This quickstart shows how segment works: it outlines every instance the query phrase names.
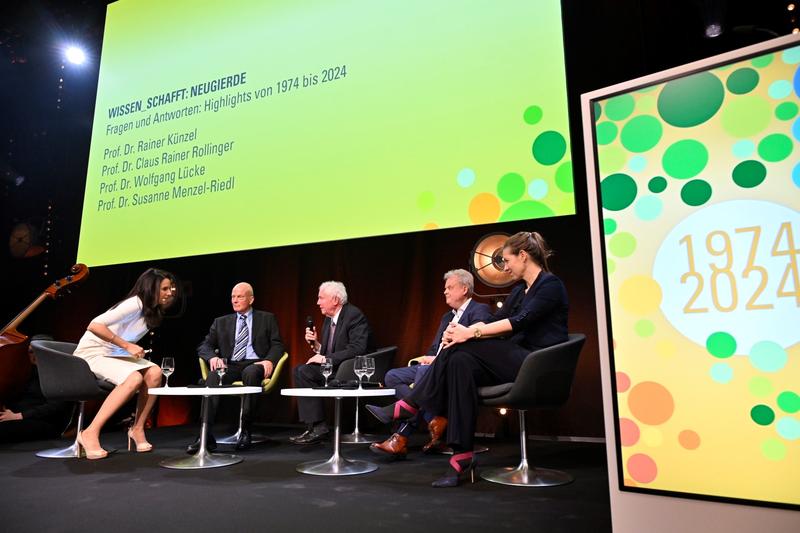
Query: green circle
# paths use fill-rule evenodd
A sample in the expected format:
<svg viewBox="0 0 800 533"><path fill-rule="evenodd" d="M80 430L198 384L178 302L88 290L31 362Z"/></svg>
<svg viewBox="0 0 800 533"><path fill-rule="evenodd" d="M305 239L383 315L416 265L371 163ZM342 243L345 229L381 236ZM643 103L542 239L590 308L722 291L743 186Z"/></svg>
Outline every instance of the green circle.
<svg viewBox="0 0 800 533"><path fill-rule="evenodd" d="M747 93L751 91L758 85L759 79L759 75L757 71L751 68L744 67L746 68L741 68L731 73L726 82L726 86L731 93L739 95Z"/></svg>
<svg viewBox="0 0 800 533"><path fill-rule="evenodd" d="M607 271L609 275L614 273L616 269L616 262L611 258L607 258Z"/></svg>
<svg viewBox="0 0 800 533"><path fill-rule="evenodd" d="M729 333L720 331L709 335L706 341L706 348L709 353L715 357L723 359L731 357L735 353L737 346L735 338Z"/></svg>
<svg viewBox="0 0 800 533"><path fill-rule="evenodd" d="M517 202L513 204L501 214L498 220L500 222L523 220L537 218L542 218L554 216L554 213L550 207L537 201L530 200Z"/></svg>
<svg viewBox="0 0 800 533"><path fill-rule="evenodd" d="M619 232L610 237L608 244L609 251L615 256L621 258L628 257L635 252L637 244L635 237L631 233L625 232Z"/></svg>
<svg viewBox="0 0 800 533"><path fill-rule="evenodd" d="M786 447L783 442L775 438L771 438L763 441L761 448L762 454L768 459L776 461L779 461L784 459L786 455Z"/></svg>
<svg viewBox="0 0 800 533"><path fill-rule="evenodd" d="M641 319L634 324L634 329L637 335L644 338L652 336L655 331L655 326L652 321L645 319Z"/></svg>
<svg viewBox="0 0 800 533"><path fill-rule="evenodd" d="M606 115L609 119L617 121L626 119L633 111L635 106L635 101L632 95L628 94L625 94L614 97L606 101L605 110Z"/></svg>
<svg viewBox="0 0 800 533"><path fill-rule="evenodd" d="M758 143L758 153L763 159L769 162L777 162L783 160L791 154L793 149L793 143L790 137L783 134L775 133L765 137Z"/></svg>
<svg viewBox="0 0 800 533"><path fill-rule="evenodd" d="M743 161L736 165L732 172L733 181L739 186L743 188L752 188L761 184L767 176L767 169L761 162L754 160Z"/></svg>
<svg viewBox="0 0 800 533"><path fill-rule="evenodd" d="M617 222L613 219L607 218L603 220L604 232L605 235L610 235L614 233L618 227Z"/></svg>
<svg viewBox="0 0 800 533"><path fill-rule="evenodd" d="M772 383L769 378L762 376L756 376L749 381L748 388L750 392L753 396L762 398L771 394L773 389Z"/></svg>
<svg viewBox="0 0 800 533"><path fill-rule="evenodd" d="M499 179L497 185L497 191L499 198L506 202L514 202L520 199L523 195L525 193L526 187L525 179L519 174L511 172L506 174Z"/></svg>
<svg viewBox="0 0 800 533"><path fill-rule="evenodd" d="M752 65L758 68L762 68L770 65L773 59L773 54L766 54L766 55L754 58L750 61Z"/></svg>
<svg viewBox="0 0 800 533"><path fill-rule="evenodd" d="M524 121L528 124L533 125L537 124L543 117L543 112L542 108L536 105L532 105L527 108L524 112L523 117Z"/></svg>
<svg viewBox="0 0 800 533"><path fill-rule="evenodd" d="M708 150L703 143L693 139L686 139L675 142L666 149L662 157L662 165L666 173L672 177L678 179L686 179L694 177L702 171L708 162L709 156Z"/></svg>
<svg viewBox="0 0 800 533"><path fill-rule="evenodd" d="M775 419L775 414L773 409L766 405L760 404L753 407L750 412L751 419L757 424L764 426L770 425Z"/></svg>
<svg viewBox="0 0 800 533"><path fill-rule="evenodd" d="M745 138L754 136L762 132L769 124L772 119L772 109L769 101L755 94L751 94L730 99L721 112L720 122L724 131L737 138Z"/></svg>
<svg viewBox="0 0 800 533"><path fill-rule="evenodd" d="M545 131L538 136L534 141L532 148L533 157L542 165L553 165L562 159L566 152L567 145L563 136L559 133L555 131Z"/></svg>
<svg viewBox="0 0 800 533"><path fill-rule="evenodd" d="M658 144L662 136L663 130L662 123L655 117L648 115L642 115L633 118L624 125L620 137L621 142L624 147L631 152L640 153L651 149Z"/></svg>
<svg viewBox="0 0 800 533"><path fill-rule="evenodd" d="M597 143L600 145L605 145L609 144L615 140L618 132L618 127L614 122L608 121L597 123L596 130Z"/></svg>
<svg viewBox="0 0 800 533"><path fill-rule="evenodd" d="M599 102L594 102L593 105L593 112L595 120L595 122L599 120L601 118L602 114L602 107Z"/></svg>
<svg viewBox="0 0 800 533"><path fill-rule="evenodd" d="M613 211L619 211L624 209L631 205L635 199L637 194L637 185L633 178L624 173L617 173L606 177L601 182L601 192L603 208Z"/></svg>
<svg viewBox="0 0 800 533"><path fill-rule="evenodd" d="M780 104L776 107L775 112L775 116L780 120L784 121L793 119L798 113L798 105L794 102L788 101Z"/></svg>
<svg viewBox="0 0 800 533"><path fill-rule="evenodd" d="M662 192L666 189L667 185L667 180L663 177L657 176L648 181L648 189L652 192L657 194Z"/></svg>
<svg viewBox="0 0 800 533"><path fill-rule="evenodd" d="M703 72L668 82L661 91L658 98L658 110L661 117L669 124L676 127L693 127L705 122L715 115L722 105L725 91L722 83L716 76L709 72Z"/></svg>
<svg viewBox="0 0 800 533"><path fill-rule="evenodd" d="M568 193L572 193L574 189L572 161L566 161L558 167L555 173L555 185L562 191Z"/></svg>
<svg viewBox="0 0 800 533"><path fill-rule="evenodd" d="M793 413L800 411L800 395L792 391L784 391L777 396L777 404L784 412Z"/></svg>
<svg viewBox="0 0 800 533"><path fill-rule="evenodd" d="M681 198L687 205L696 207L705 204L710 198L712 194L712 189L709 183L700 179L688 181L681 189Z"/></svg>
<svg viewBox="0 0 800 533"><path fill-rule="evenodd" d="M429 191L424 191L418 195L417 201L417 205L420 210L425 211L430 211L434 207L435 203L435 196L433 192Z"/></svg>
<svg viewBox="0 0 800 533"><path fill-rule="evenodd" d="M602 174L610 174L621 170L627 160L627 153L621 146L615 145L609 145L598 148L599 166Z"/></svg>

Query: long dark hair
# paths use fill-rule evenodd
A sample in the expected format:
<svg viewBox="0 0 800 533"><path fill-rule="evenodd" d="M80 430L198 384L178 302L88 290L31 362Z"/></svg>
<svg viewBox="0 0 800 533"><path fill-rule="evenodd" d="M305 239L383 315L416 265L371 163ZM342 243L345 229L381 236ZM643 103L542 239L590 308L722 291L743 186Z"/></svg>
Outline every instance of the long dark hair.
<svg viewBox="0 0 800 533"><path fill-rule="evenodd" d="M550 271L547 261L547 259L553 255L553 251L550 249L545 240L538 232L518 232L507 239L503 248L508 248L512 253L516 255L523 250L546 272Z"/></svg>
<svg viewBox="0 0 800 533"><path fill-rule="evenodd" d="M159 304L159 297L160 285L164 279L169 279L172 285L177 289L179 285L175 276L171 273L167 271L154 268L150 268L143 272L139 277L133 287L127 295L125 299L135 296L139 297L142 304L143 317L148 328L153 328L159 326L163 319L164 314L162 308ZM180 297L177 293L173 293L174 298L173 303Z"/></svg>

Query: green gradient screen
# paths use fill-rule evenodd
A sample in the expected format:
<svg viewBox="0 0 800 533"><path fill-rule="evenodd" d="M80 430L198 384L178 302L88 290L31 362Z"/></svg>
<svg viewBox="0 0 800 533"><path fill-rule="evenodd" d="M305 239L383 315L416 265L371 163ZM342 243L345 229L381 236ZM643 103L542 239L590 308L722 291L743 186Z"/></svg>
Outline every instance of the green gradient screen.
<svg viewBox="0 0 800 533"><path fill-rule="evenodd" d="M558 0L446 3L413 0L389 3L364 0L303 2L246 0L204 3L186 1L122 0L108 6L78 255L78 261L99 265L572 214L574 209L560 7Z"/></svg>

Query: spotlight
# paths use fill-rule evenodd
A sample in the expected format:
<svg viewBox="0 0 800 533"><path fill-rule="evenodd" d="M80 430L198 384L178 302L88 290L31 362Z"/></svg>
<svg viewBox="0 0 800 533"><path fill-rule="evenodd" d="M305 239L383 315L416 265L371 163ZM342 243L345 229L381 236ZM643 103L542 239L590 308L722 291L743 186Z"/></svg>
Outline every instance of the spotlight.
<svg viewBox="0 0 800 533"><path fill-rule="evenodd" d="M503 416L505 416L507 413L507 409L505 408L500 408L499 410L499 414Z"/></svg>
<svg viewBox="0 0 800 533"><path fill-rule="evenodd" d="M707 25L705 29L705 36L708 38L715 38L721 35L723 30L721 25L717 23L712 23Z"/></svg>
<svg viewBox="0 0 800 533"><path fill-rule="evenodd" d="M69 46L64 53L66 60L72 64L79 65L83 64L86 60L86 55L84 51L80 48L75 46Z"/></svg>

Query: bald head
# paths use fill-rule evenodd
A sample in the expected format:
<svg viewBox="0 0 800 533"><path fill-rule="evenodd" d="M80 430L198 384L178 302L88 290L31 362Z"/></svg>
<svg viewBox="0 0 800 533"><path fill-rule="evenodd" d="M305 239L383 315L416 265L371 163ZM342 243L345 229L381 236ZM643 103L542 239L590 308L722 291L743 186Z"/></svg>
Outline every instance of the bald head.
<svg viewBox="0 0 800 533"><path fill-rule="evenodd" d="M231 301L234 312L242 314L247 313L250 309L254 300L253 289L249 283L241 282L236 284L232 290L231 297Z"/></svg>

